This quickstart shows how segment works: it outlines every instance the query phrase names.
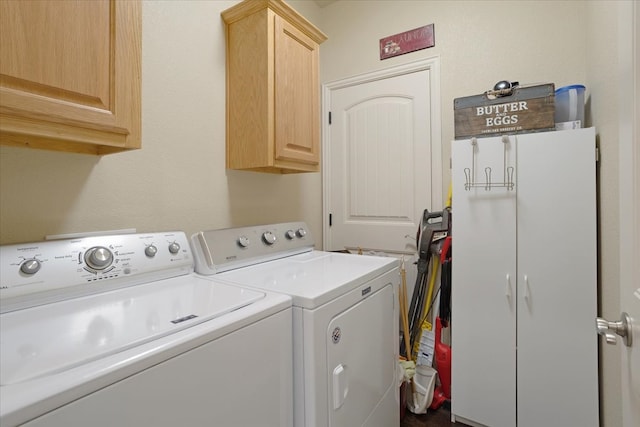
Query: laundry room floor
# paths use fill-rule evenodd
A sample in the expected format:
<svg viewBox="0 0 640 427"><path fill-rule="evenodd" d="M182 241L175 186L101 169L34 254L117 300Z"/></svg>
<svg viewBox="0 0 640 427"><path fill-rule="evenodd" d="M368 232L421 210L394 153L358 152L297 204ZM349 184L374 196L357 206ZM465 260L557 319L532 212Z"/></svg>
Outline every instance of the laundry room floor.
<svg viewBox="0 0 640 427"><path fill-rule="evenodd" d="M425 414L414 414L407 410L405 411L405 415L400 424L400 427L451 427L449 426L458 427L468 427L467 425L459 422L453 424L450 420L450 404L446 402L437 410L430 410Z"/></svg>

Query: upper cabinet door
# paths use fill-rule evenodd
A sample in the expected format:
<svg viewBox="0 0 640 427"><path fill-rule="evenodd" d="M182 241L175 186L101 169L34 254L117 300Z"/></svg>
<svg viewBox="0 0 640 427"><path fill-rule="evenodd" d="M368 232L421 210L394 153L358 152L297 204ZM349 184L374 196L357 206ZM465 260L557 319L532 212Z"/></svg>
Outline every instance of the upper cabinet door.
<svg viewBox="0 0 640 427"><path fill-rule="evenodd" d="M310 38L282 18L275 15L275 110L276 114L275 133L276 151L275 156L276 160L284 160L297 161L311 165L318 165L320 156L319 143L319 132L318 55L319 45Z"/></svg>
<svg viewBox="0 0 640 427"><path fill-rule="evenodd" d="M140 147L141 133L141 9L139 1L94 0L90 1L26 1L2 0L0 5L0 132L2 144L27 146L36 148L96 154L104 154Z"/></svg>
<svg viewBox="0 0 640 427"><path fill-rule="evenodd" d="M319 45L327 39L324 34L282 0L245 0L222 12L222 17L226 25L226 72L227 94L226 165L228 169L247 170L274 173L318 172L320 160L320 142L319 87L318 79Z"/></svg>

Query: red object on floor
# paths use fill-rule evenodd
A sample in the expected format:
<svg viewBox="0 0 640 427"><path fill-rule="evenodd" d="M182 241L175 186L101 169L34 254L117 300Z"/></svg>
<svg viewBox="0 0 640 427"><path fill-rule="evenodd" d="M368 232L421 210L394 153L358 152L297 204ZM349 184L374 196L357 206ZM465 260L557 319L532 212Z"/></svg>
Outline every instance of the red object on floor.
<svg viewBox="0 0 640 427"><path fill-rule="evenodd" d="M432 403L430 407L433 409L437 409L445 401L451 398L451 350L450 346L446 345L441 342L441 332L442 326L441 319L437 316L436 321L435 342L434 357L438 374L440 379L440 385L435 389Z"/></svg>
<svg viewBox="0 0 640 427"><path fill-rule="evenodd" d="M430 406L430 409L435 410L439 408L447 399L444 394L441 386L437 386L434 391L432 402Z"/></svg>

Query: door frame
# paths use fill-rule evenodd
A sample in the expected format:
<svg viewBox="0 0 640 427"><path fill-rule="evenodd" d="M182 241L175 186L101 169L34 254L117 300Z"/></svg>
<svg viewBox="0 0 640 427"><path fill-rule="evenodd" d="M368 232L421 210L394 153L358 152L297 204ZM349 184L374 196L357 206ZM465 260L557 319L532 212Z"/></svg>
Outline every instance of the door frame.
<svg viewBox="0 0 640 427"><path fill-rule="evenodd" d="M330 183L331 167L329 160L331 156L330 148L331 136L328 119L331 107L331 92L340 89L420 71L429 70L430 74L429 88L430 92L431 132L431 174L432 178L431 185L431 206L441 206L443 201L442 177L442 146L440 78L440 59L438 55L429 58L357 75L333 81L322 85L322 209L323 247L327 247L329 236L329 220L331 193Z"/></svg>

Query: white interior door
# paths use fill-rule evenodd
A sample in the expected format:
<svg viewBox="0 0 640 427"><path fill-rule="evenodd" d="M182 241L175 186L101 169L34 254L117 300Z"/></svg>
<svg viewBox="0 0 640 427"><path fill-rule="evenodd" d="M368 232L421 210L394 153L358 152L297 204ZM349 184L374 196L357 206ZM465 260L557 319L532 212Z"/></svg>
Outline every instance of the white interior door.
<svg viewBox="0 0 640 427"><path fill-rule="evenodd" d="M323 105L326 115L331 114L331 124L325 124L324 165L324 202L325 219L324 246L326 250L358 249L413 254L416 250L414 238L424 209L438 210L442 207L441 156L439 118L438 63L435 59L336 82L325 86Z"/></svg>
<svg viewBox="0 0 640 427"><path fill-rule="evenodd" d="M621 192L620 196L621 204L621 220L620 225L621 247L620 251L621 257L620 287L621 311L630 315L632 323L631 333L632 337L632 346L625 346L620 338L617 339L617 345L621 347L621 367L622 391L621 396L623 415L623 427L635 427L640 425L640 273L640 216L640 174L638 169L640 165L640 150L637 144L633 144L633 139L626 141L627 148L621 151ZM626 159L622 159L623 151L630 156ZM612 321L617 319L606 319ZM637 132L635 136L637 142Z"/></svg>
<svg viewBox="0 0 640 427"><path fill-rule="evenodd" d="M621 367L622 389L621 396L624 427L640 426L640 265L638 261L640 257L640 150L638 143L640 120L640 79L638 75L640 71L640 31L638 27L640 20L640 5L636 2L628 2L620 6L620 25L618 29L620 46L620 80L629 83L621 88L620 119L620 238L620 287L621 311L630 314L632 321L632 347L625 346L618 337L617 344L621 349Z"/></svg>

